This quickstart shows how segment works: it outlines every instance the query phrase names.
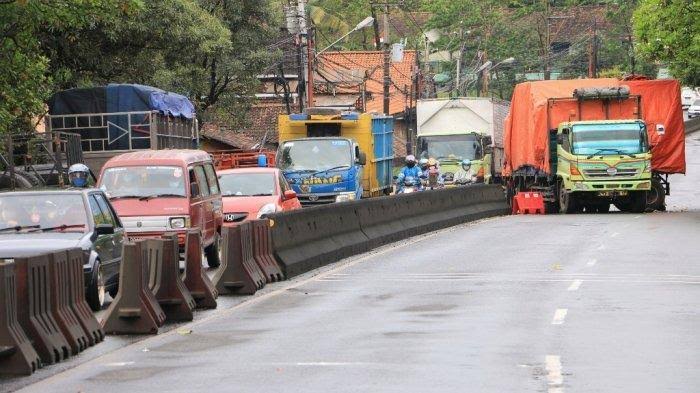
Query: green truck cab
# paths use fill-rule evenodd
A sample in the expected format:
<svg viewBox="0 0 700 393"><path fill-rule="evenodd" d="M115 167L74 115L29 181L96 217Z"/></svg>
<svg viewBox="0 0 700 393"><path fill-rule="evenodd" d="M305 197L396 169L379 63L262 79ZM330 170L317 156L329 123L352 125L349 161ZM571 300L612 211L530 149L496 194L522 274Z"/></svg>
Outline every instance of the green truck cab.
<svg viewBox="0 0 700 393"><path fill-rule="evenodd" d="M580 212L585 208L590 211L604 212L608 211L612 203L621 210L637 212L643 212L646 207L647 192L651 189L651 156L645 123L641 120L622 120L616 121L607 120L603 121L582 121L566 122L559 125L554 140L556 151L551 167L556 169L558 206L553 206L566 213Z"/></svg>
<svg viewBox="0 0 700 393"><path fill-rule="evenodd" d="M436 158L440 164L440 170L446 185L453 184L454 174L459 171L463 160L471 160L471 170L476 173L478 182L491 183L493 179L493 150L491 137L477 132L468 132L460 135L418 136L418 149L420 158Z"/></svg>

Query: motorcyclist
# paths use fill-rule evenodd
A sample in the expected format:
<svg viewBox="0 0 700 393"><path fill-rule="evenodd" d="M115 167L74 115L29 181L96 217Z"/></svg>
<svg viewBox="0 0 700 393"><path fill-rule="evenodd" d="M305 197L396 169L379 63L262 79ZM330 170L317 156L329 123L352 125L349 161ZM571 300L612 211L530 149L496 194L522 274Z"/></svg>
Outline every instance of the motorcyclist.
<svg viewBox="0 0 700 393"><path fill-rule="evenodd" d="M442 187L444 184L444 180L440 173L439 165L439 161L434 158L430 158L427 163L427 167L422 174L427 181L429 187L434 188Z"/></svg>
<svg viewBox="0 0 700 393"><path fill-rule="evenodd" d="M418 181L422 173L420 167L416 166L416 161L415 156L411 155L407 155L405 161L406 165L401 169L398 175L397 180L397 184L399 188L403 188L404 182L406 178L410 177Z"/></svg>
<svg viewBox="0 0 700 393"><path fill-rule="evenodd" d="M69 181L72 186L78 188L83 188L88 187L88 181L90 176L90 172L89 168L85 165L80 163L77 163L70 166L68 173Z"/></svg>
<svg viewBox="0 0 700 393"><path fill-rule="evenodd" d="M466 159L461 162L461 168L455 173L454 178L454 182L457 184L463 184L476 183L477 179L476 173L472 170L471 161Z"/></svg>

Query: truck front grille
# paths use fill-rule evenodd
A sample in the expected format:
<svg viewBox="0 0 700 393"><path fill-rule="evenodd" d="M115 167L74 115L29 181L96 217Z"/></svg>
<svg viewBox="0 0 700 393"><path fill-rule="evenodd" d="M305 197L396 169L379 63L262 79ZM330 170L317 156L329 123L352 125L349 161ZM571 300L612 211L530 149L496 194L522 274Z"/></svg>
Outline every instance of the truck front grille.
<svg viewBox="0 0 700 393"><path fill-rule="evenodd" d="M635 168L619 168L616 173L612 174L608 173L607 169L586 169L583 171L585 176L593 178L616 178L633 177L638 176L639 170Z"/></svg>
<svg viewBox="0 0 700 393"><path fill-rule="evenodd" d="M336 198L336 195L317 195L311 194L309 195L298 195L298 198L302 206L305 207L321 205L325 204L334 203Z"/></svg>

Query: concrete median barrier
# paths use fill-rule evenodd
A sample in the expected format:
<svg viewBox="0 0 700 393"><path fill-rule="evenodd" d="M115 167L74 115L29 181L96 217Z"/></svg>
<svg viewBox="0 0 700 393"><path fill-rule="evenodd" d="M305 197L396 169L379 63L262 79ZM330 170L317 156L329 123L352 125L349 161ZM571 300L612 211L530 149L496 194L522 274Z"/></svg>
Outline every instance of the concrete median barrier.
<svg viewBox="0 0 700 393"><path fill-rule="evenodd" d="M94 345L104 340L105 334L91 309L90 308L85 298L85 287L83 267L84 263L84 253L80 248L66 250L67 257L70 267L69 272L71 275L71 282L75 284L70 286L70 307L78 318L78 320L87 337L89 346Z"/></svg>
<svg viewBox="0 0 700 393"><path fill-rule="evenodd" d="M33 343L34 347L44 364L52 364L64 360L69 356L70 348L68 343L59 328L58 324L52 314L52 304L53 300L50 276L50 262L48 254L16 258L17 308L18 321Z"/></svg>
<svg viewBox="0 0 700 393"><path fill-rule="evenodd" d="M186 235L185 242L185 273L184 284L190 292L196 303L197 308L213 309L217 307L217 300L218 292L206 273L202 268L202 251L201 232L198 230L189 230Z"/></svg>
<svg viewBox="0 0 700 393"><path fill-rule="evenodd" d="M476 185L468 187L461 187L384 197L322 206L276 214L270 217L276 223L271 229L274 253L288 277L294 276L349 256L358 254L383 245L432 231L488 217L508 214L509 210L501 187L496 185Z"/></svg>
<svg viewBox="0 0 700 393"><path fill-rule="evenodd" d="M253 257L252 233L250 223L245 223L231 227L224 227L222 230L222 261L221 265L216 272L212 281L219 294L240 294L245 295L253 294L264 286L266 282L265 275L258 266Z"/></svg>
<svg viewBox="0 0 700 393"><path fill-rule="evenodd" d="M51 305L53 315L61 332L70 346L72 355L75 355L87 348L89 345L89 340L79 321L79 317L73 310L71 306L72 300L71 295L72 287L76 285L74 282L74 274L70 271L73 267L70 262L67 251L60 251L49 254L50 258L50 264L51 296L54 300Z"/></svg>
<svg viewBox="0 0 700 393"><path fill-rule="evenodd" d="M17 285L15 273L15 262L0 262L0 375L29 375L38 369L42 365L38 354L32 346L29 338L18 322L16 290Z"/></svg>
<svg viewBox="0 0 700 393"><path fill-rule="evenodd" d="M177 234L167 235L162 239L149 239L144 241L142 246L148 256L150 271L149 287L165 313L167 321L191 321L193 317L193 310L196 304L189 291L180 278L178 241Z"/></svg>
<svg viewBox="0 0 700 393"><path fill-rule="evenodd" d="M118 294L108 309L102 324L104 331L108 334L156 334L165 318L165 314L148 287L147 278L147 257L142 247L143 241L135 243L126 243L123 247Z"/></svg>
<svg viewBox="0 0 700 393"><path fill-rule="evenodd" d="M270 230L271 221L266 219L264 220L256 220L250 221L253 235L252 237L253 243L253 258L264 273L268 283L284 280L284 275L273 254Z"/></svg>

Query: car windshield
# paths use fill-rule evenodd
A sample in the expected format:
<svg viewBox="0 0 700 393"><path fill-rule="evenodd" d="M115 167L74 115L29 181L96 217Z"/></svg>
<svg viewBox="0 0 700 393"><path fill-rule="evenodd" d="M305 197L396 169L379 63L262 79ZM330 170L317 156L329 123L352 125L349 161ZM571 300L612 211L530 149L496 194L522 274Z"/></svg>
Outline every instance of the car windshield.
<svg viewBox="0 0 700 393"><path fill-rule="evenodd" d="M115 167L106 169L103 174L100 180L100 186L110 198L118 198L131 197L135 198L146 197L165 196L186 197L186 192L185 179L182 168L173 166L130 166L128 167Z"/></svg>
<svg viewBox="0 0 700 393"><path fill-rule="evenodd" d="M579 124L572 127L573 136L572 153L579 155L611 155L644 153L648 150L646 134L646 129L638 123L623 123L619 124Z"/></svg>
<svg viewBox="0 0 700 393"><path fill-rule="evenodd" d="M257 196L274 195L276 194L274 181L276 177L271 173L231 173L219 175L219 181L223 197L232 196Z"/></svg>
<svg viewBox="0 0 700 393"><path fill-rule="evenodd" d="M278 159L278 167L285 171L317 171L326 170L334 168L349 168L352 164L352 146L349 141L340 139L338 140L316 139L318 140L300 140L287 142L282 145L281 152Z"/></svg>
<svg viewBox="0 0 700 393"><path fill-rule="evenodd" d="M476 135L457 135L453 136L433 137L421 137L421 158L435 158L439 160L451 159L458 160L468 159L473 160L482 158L482 150L480 144Z"/></svg>
<svg viewBox="0 0 700 393"><path fill-rule="evenodd" d="M42 193L44 194L10 194L0 195L0 234L6 234L21 233L29 231L39 231L46 229L63 232L86 232L88 228L87 215L82 195L74 194Z"/></svg>

